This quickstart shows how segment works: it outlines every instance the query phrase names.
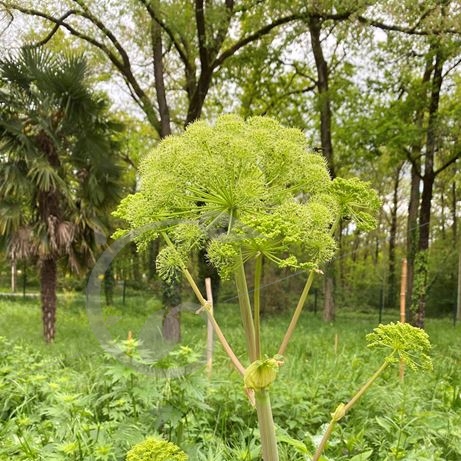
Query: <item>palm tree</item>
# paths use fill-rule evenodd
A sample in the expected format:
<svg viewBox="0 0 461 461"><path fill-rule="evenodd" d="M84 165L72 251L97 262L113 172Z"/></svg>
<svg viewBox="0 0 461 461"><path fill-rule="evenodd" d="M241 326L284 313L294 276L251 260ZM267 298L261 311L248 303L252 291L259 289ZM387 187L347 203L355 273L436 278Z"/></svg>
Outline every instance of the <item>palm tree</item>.
<svg viewBox="0 0 461 461"><path fill-rule="evenodd" d="M23 48L19 54L0 61L0 236L12 261L26 259L36 262L39 266L44 335L46 342L52 342L55 336L56 294L58 263L63 259L71 270L78 271L86 267L94 258L94 252L97 248L95 234L106 232L109 213L120 197L121 166L118 144L114 139L122 127L108 118L108 104L105 98L90 89L87 78L88 70L83 56L57 55L42 49Z"/></svg>

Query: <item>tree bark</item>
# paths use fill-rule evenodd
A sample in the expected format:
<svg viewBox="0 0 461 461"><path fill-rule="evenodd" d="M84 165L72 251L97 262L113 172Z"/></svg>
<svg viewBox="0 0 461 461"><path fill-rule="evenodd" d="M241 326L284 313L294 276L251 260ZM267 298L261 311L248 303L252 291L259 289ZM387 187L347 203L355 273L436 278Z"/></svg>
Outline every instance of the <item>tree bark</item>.
<svg viewBox="0 0 461 461"><path fill-rule="evenodd" d="M14 258L11 262L11 291L12 293L16 293L17 285L17 263L15 259Z"/></svg>
<svg viewBox="0 0 461 461"><path fill-rule="evenodd" d="M162 34L160 25L154 20L152 20L151 30L151 34L153 58L154 75L156 94L160 119L160 132L159 134L162 139L171 134L171 126L169 109L167 101L164 78L163 51Z"/></svg>
<svg viewBox="0 0 461 461"><path fill-rule="evenodd" d="M431 212L431 207L433 194L433 190L436 174L434 170L434 164L438 141L438 114L441 88L443 80L442 74L444 61L441 54L441 50L437 49L432 80L426 143L426 152L424 164L423 189L421 197L421 203L419 217L419 234L417 258L419 263L416 269L415 277L417 277L418 293L417 305L412 311L412 324L417 327L424 328L427 290L428 264L427 265L429 243Z"/></svg>
<svg viewBox="0 0 461 461"><path fill-rule="evenodd" d="M421 91L417 94L418 104L413 122L418 130L417 138L412 144L409 158L411 162L411 175L410 196L408 208L407 233L407 306L412 307L414 302L413 292L415 267L415 261L417 250L419 236L418 213L420 206L421 163L420 158L423 145L423 130L424 116L427 106L427 101L428 97L427 90L427 86L430 82L433 69L432 57L430 55L426 60L425 67L421 83ZM431 48L429 55L433 52Z"/></svg>
<svg viewBox="0 0 461 461"><path fill-rule="evenodd" d="M400 173L403 165L399 165L396 171L396 177L394 183L394 187L391 214L391 219L389 243L388 264L388 301L390 306L394 306L397 300L396 297L398 292L396 270L396 255L395 257L396 249L397 225L397 215L399 200Z"/></svg>
<svg viewBox="0 0 461 461"><path fill-rule="evenodd" d="M461 244L458 244L458 270L457 291L457 306L456 319L457 321L461 321Z"/></svg>
<svg viewBox="0 0 461 461"><path fill-rule="evenodd" d="M335 320L335 305L333 291L334 278L326 272L324 279L324 303L323 320L326 322L331 322Z"/></svg>
<svg viewBox="0 0 461 461"><path fill-rule="evenodd" d="M413 295L414 267L415 258L417 250L418 234L418 215L420 196L420 182L421 182L419 169L414 165L412 165L411 172L410 197L408 207L407 232L407 305L412 306Z"/></svg>
<svg viewBox="0 0 461 461"><path fill-rule="evenodd" d="M56 310L57 300L56 292L57 280L57 262L55 257L48 257L50 258L45 258L40 261L40 274L41 296L43 327L45 342L50 343L54 341L55 335Z"/></svg>
<svg viewBox="0 0 461 461"><path fill-rule="evenodd" d="M333 149L331 135L331 121L332 117L330 96L329 93L329 75L327 62L324 57L320 35L321 32L322 22L320 17L313 15L309 17L308 25L311 41L312 50L316 64L317 78L318 101L320 117L320 128L321 146L323 154L326 158L331 177L335 178L336 174L333 159ZM329 263L325 271L324 292L324 321L332 321L335 317L335 307L333 291L334 289L334 272L333 263Z"/></svg>
<svg viewBox="0 0 461 461"><path fill-rule="evenodd" d="M454 244L457 244L458 240L457 221L457 198L456 183L457 182L453 181L452 186L451 206L452 228L452 239Z"/></svg>
<svg viewBox="0 0 461 461"><path fill-rule="evenodd" d="M154 240L149 243L147 260L148 280L153 281L156 276L156 259L159 253L160 243L159 239Z"/></svg>
<svg viewBox="0 0 461 461"><path fill-rule="evenodd" d="M326 158L331 177L335 179L336 175L333 157L333 150L331 134L331 123L332 119L331 104L331 99L329 93L329 75L328 66L324 57L320 35L321 31L322 23L320 18L315 16L310 16L308 25L310 34L312 50L316 64L317 78L318 99L320 118L320 127L321 145L323 154Z"/></svg>
<svg viewBox="0 0 461 461"><path fill-rule="evenodd" d="M162 299L165 311L163 320L162 333L164 339L169 342L176 343L180 341L181 337L180 312L178 307L181 302L181 296L180 285L179 283L169 284L162 282Z"/></svg>
<svg viewBox="0 0 461 461"><path fill-rule="evenodd" d="M106 306L112 306L113 304L113 297L115 284L115 280L113 272L113 266L111 262L108 267L104 274L104 290Z"/></svg>

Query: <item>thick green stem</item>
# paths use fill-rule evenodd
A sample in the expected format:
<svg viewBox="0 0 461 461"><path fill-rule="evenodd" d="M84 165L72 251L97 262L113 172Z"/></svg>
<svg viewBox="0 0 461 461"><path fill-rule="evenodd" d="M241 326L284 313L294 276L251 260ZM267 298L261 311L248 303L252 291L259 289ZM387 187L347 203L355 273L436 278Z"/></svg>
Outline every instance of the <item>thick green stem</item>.
<svg viewBox="0 0 461 461"><path fill-rule="evenodd" d="M248 355L251 362L253 362L258 359L256 351L255 331L248 290L244 266L242 255L239 253L236 270L235 271L235 278L241 314L242 323L244 328Z"/></svg>
<svg viewBox="0 0 461 461"><path fill-rule="evenodd" d="M255 264L254 285L254 294L253 292L254 300L253 304L254 314L254 320L255 338L256 352L257 358L261 359L261 350L260 327L260 295L262 272L262 265L263 257L260 253L256 258Z"/></svg>
<svg viewBox="0 0 461 461"><path fill-rule="evenodd" d="M275 426L273 420L269 392L267 389L264 389L255 391L255 400L261 439L263 461L279 461L275 430Z"/></svg>
<svg viewBox="0 0 461 461"><path fill-rule="evenodd" d="M295 310L290 323L284 337L279 349L278 354L284 355L286 349L295 329L300 316L304 306L312 284L314 279L315 271L311 270Z"/></svg>
<svg viewBox="0 0 461 461"><path fill-rule="evenodd" d="M340 419L345 416L345 415L376 380L382 373L386 369L390 362L386 360L367 382L366 382L346 405L343 404L339 405L335 412L332 415L332 417L319 445L317 448L312 461L318 461L335 426Z"/></svg>

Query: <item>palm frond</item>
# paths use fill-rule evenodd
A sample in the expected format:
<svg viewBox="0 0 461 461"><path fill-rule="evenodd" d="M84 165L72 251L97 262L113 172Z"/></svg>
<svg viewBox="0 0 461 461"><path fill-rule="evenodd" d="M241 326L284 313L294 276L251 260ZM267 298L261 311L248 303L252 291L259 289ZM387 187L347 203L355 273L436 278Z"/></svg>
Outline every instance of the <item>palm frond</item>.
<svg viewBox="0 0 461 461"><path fill-rule="evenodd" d="M30 227L25 226L16 230L10 240L7 248L7 252L11 259L17 260L18 259L27 259L34 255L36 251L36 242L32 231Z"/></svg>
<svg viewBox="0 0 461 461"><path fill-rule="evenodd" d="M0 200L0 235L13 235L20 227L24 225L24 213L23 215L24 208L20 202L11 199L7 200Z"/></svg>
<svg viewBox="0 0 461 461"><path fill-rule="evenodd" d="M58 172L48 163L44 161L39 161L41 162L37 162L29 169L28 176L37 188L42 192L55 191L66 187L66 185L62 178L60 177Z"/></svg>

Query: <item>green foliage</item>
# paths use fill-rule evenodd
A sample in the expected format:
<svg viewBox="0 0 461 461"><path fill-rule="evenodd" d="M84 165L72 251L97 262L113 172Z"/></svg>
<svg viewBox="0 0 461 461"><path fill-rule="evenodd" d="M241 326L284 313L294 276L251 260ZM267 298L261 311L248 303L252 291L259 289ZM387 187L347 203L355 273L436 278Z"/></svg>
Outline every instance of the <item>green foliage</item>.
<svg viewBox="0 0 461 461"><path fill-rule="evenodd" d="M1 83L0 88L0 213L1 219L0 236L8 245L8 251L13 258L53 256L67 254L72 269L77 269L89 262L96 247L94 235L109 229L109 213L122 196L122 172L119 142L115 139L123 127L108 115L108 101L104 96L93 91L89 84L87 62L81 55L55 54L42 49L22 48L18 54L3 58L0 62Z"/></svg>
<svg viewBox="0 0 461 461"><path fill-rule="evenodd" d="M218 346L215 351L213 373L209 382L201 369L180 379L151 379L106 356L94 340L80 299L80 305L68 304L61 310L60 323L62 327L56 343L45 347L35 326L41 315L38 303L0 302L0 335L8 337L0 339L0 460L66 461L73 458L94 461L122 460L133 445L152 435L175 443L195 461L257 461L259 454L258 433L251 428L255 423L255 415L243 393L241 379L227 367L227 357ZM345 461L370 451L369 461L404 459L459 461L461 454L461 372L459 364L461 346L458 327L453 329L446 321L428 319L427 326L433 345L434 372L426 374L410 373L403 384L397 383L395 369L387 371L347 416L347 423L335 430L325 453L326 460ZM345 401L381 363L380 354L370 354L365 347L364 334L374 326L375 317L340 312L335 325L324 324L318 317L306 312L290 345L290 355L280 369L276 385L271 386L274 417L283 430L277 428L281 461L302 461L318 442L334 401ZM233 306L223 304L215 313L239 356L244 350L239 319ZM141 329L143 318L137 297L115 312L124 331ZM281 315L264 318L263 346L272 353L276 353L273 337L281 335L289 317ZM184 316L184 336L189 337L192 350L205 334L202 323L194 323ZM195 358L193 354L181 348L170 355L161 365L167 367L183 366ZM135 343L127 340L123 345L131 351ZM339 345L335 351L335 334L339 335ZM294 445L288 443L292 439L299 442Z"/></svg>
<svg viewBox="0 0 461 461"><path fill-rule="evenodd" d="M126 461L187 461L188 457L185 453L172 443L159 439L148 437L143 441L134 446L127 454Z"/></svg>
<svg viewBox="0 0 461 461"><path fill-rule="evenodd" d="M431 348L431 346L428 335L424 330L414 327L408 323L392 322L386 325L381 324L371 333L367 335L368 347L387 350L389 353L386 359L391 362L395 362L400 360L413 370L420 368L424 370L432 370L432 361L428 354Z"/></svg>
<svg viewBox="0 0 461 461"><path fill-rule="evenodd" d="M356 223L358 229L365 231L373 230L376 226L377 222L375 217L373 211L378 209L381 204L380 200L376 192L370 188L368 183L365 183L356 178L348 180L340 178L334 178L331 189L337 200L340 210L341 216L349 219Z"/></svg>

